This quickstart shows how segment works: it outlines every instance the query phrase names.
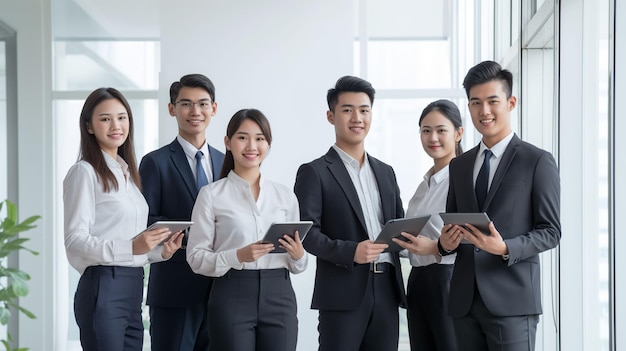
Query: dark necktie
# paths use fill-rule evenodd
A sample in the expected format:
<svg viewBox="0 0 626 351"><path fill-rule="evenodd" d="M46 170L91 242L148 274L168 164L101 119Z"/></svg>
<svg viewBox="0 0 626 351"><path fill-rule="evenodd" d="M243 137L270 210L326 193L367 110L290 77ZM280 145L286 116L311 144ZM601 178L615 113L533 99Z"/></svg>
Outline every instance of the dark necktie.
<svg viewBox="0 0 626 351"><path fill-rule="evenodd" d="M200 151L198 151L195 156L197 162L196 163L196 182L198 191L200 191L201 187L208 184L209 183L207 177L207 176L202 165L202 159L205 155Z"/></svg>
<svg viewBox="0 0 626 351"><path fill-rule="evenodd" d="M490 159L493 154L488 148L484 152L484 161L480 170L477 177L475 187L475 191L478 202L479 208L482 212L484 209L484 203L487 196L489 180L490 168Z"/></svg>

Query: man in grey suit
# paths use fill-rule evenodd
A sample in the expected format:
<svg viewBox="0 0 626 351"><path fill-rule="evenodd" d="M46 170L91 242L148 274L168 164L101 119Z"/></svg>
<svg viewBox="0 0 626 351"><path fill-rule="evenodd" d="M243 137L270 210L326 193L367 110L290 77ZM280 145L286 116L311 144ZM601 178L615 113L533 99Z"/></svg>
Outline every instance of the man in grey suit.
<svg viewBox="0 0 626 351"><path fill-rule="evenodd" d="M334 87L328 91L327 100L328 104L327 121L334 126L336 142L325 155L299 167L295 184L295 192L299 200L301 219L313 221L313 225L303 243L306 250L317 257L317 268L313 295L312 308L319 310L319 351L392 351L398 349L399 325L399 305L406 306L406 301L398 253L383 252L389 245L374 242L385 222L391 219L403 217L404 213L393 168L364 152L364 142L372 121L372 108L375 91L369 82L356 77L346 76L339 79Z"/></svg>
<svg viewBox="0 0 626 351"><path fill-rule="evenodd" d="M207 144L205 132L217 109L215 98L215 87L209 78L200 74L188 74L170 85L170 101L168 108L170 115L176 118L178 126L178 136L169 144L144 156L139 167L139 171L142 179L143 193L149 206L148 225L160 220L189 221L200 186L219 178L225 154ZM150 330L152 351L207 351L209 347L206 309L212 278L196 274L192 271L187 262L185 248L180 248L170 260L151 265L147 296L147 303L150 308ZM183 245L188 241L185 237Z"/></svg>
<svg viewBox="0 0 626 351"><path fill-rule="evenodd" d="M438 246L443 256L455 252L457 256L450 289L449 313L453 318L458 344L466 351L490 350L521 351L534 350L536 330L541 310L541 298L539 253L556 247L560 240L560 182L557 166L551 154L519 139L511 130L510 113L518 102L512 94L512 74L493 61L484 61L470 69L463 82L469 101L468 105L474 126L482 136L480 144L462 155L456 157L450 164L450 183L446 212L487 212L492 221L489 226L489 233L482 233L475 226L445 225ZM463 238L467 239L471 244L460 243Z"/></svg>

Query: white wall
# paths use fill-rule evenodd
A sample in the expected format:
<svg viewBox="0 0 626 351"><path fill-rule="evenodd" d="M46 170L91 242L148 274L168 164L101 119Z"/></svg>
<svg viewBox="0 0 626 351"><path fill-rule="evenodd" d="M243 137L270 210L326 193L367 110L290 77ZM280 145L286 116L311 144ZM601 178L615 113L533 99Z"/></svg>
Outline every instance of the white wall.
<svg viewBox="0 0 626 351"><path fill-rule="evenodd" d="M54 343L55 327L53 320L55 306L54 287L55 263L58 259L54 254L53 243L55 239L53 235L52 180L53 169L52 128L50 94L51 90L50 1L44 0L25 0L21 1L0 1L0 20L17 31L18 91L18 184L9 184L9 187L17 187L18 200L20 220L35 214L43 216L36 228L24 234L32 239L25 244L30 248L41 253L38 257L23 252L19 258L19 268L31 274L30 293L26 298L21 298L19 304L36 314L37 319L32 320L20 314L19 319L19 330L13 336L19 338L20 346L34 351L49 350ZM15 154L16 150L8 150L10 154Z"/></svg>
<svg viewBox="0 0 626 351"><path fill-rule="evenodd" d="M271 151L263 165L262 172L266 177L292 187L298 166L322 155L334 143L334 130L326 120L326 93L341 75L353 74L353 0L320 1L310 0L297 1L281 0L244 0L240 1L216 0L208 2L199 0L172 1L162 0L160 4L161 24L160 131L160 146L172 141L177 131L175 120L167 114L168 90L171 83L187 73L203 73L215 83L218 110L207 132L208 142L222 151L227 122L235 112L242 108L257 108L266 114L272 126L273 140ZM317 350L317 311L309 310L315 267L314 257L310 257L309 270L292 278L298 301L300 328L298 350Z"/></svg>

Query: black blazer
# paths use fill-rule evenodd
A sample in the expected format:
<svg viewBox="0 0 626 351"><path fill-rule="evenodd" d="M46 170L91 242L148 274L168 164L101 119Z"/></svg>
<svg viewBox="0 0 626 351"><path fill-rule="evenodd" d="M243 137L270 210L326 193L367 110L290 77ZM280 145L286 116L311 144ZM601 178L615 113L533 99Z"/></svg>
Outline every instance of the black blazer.
<svg viewBox="0 0 626 351"><path fill-rule="evenodd" d="M557 166L551 154L519 139L514 136L504 153L496 171L486 198L484 208L507 245L510 257L508 261L467 244L459 245L450 291L449 313L454 317L462 317L469 312L472 302L475 282L487 309L497 316L508 316L542 314L539 253L557 247L561 237L560 220L560 181ZM447 202L447 212L480 212L474 190L473 169L479 148L478 146L452 160L450 164L450 184Z"/></svg>
<svg viewBox="0 0 626 351"><path fill-rule="evenodd" d="M331 310L351 310L357 308L363 300L369 275L369 264L360 265L353 261L357 243L368 239L364 215L359 202L357 192L343 163L336 151L332 147L327 154L299 168L295 184L295 192L299 200L301 219L313 221L313 225L303 243L306 250L317 257L317 268L312 303L312 309ZM369 161L379 187L384 221L391 219L405 217L394 172L390 166L370 156ZM404 307L406 300L398 253L393 253L398 299Z"/></svg>
<svg viewBox="0 0 626 351"><path fill-rule="evenodd" d="M186 156L179 142L175 138L173 142L144 156L139 167L142 183L142 190L149 207L148 225L160 220L190 220L197 193L196 182ZM147 304L162 307L186 307L198 304L206 300L211 278L193 273L186 260L186 250L180 248L169 261L151 264L147 296ZM223 164L224 154L218 150L209 146L213 179L217 181Z"/></svg>

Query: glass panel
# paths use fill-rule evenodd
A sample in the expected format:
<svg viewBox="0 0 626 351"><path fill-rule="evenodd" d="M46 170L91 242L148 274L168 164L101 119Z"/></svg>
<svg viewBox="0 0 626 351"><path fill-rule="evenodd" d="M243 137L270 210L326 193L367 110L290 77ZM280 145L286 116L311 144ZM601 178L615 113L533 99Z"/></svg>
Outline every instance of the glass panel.
<svg viewBox="0 0 626 351"><path fill-rule="evenodd" d="M158 75L160 64L160 49L158 41L54 41L54 90L86 90L90 91L96 88L94 84L101 86L111 86L121 90L158 90Z"/></svg>
<svg viewBox="0 0 626 351"><path fill-rule="evenodd" d="M450 74L450 43L446 40L434 40L396 41L391 40L387 41L368 41L368 79L376 89L419 89L458 88L458 86L453 86Z"/></svg>

